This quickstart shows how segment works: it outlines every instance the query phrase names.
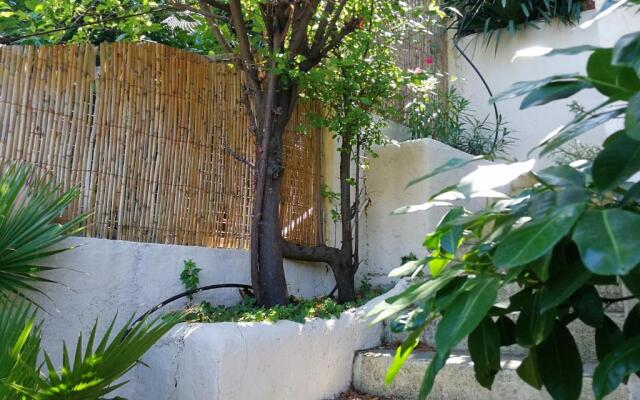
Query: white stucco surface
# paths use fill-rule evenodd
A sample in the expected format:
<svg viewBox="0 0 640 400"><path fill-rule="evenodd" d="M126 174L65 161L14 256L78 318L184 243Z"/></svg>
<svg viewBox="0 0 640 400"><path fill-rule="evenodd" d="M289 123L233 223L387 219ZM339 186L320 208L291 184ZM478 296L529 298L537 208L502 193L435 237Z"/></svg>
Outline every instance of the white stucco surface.
<svg viewBox="0 0 640 400"><path fill-rule="evenodd" d="M131 399L176 400L276 400L293 399L316 400L327 399L347 389L351 382L354 355L356 351L380 345L383 332L382 325L370 326L366 315L373 307L387 297L398 293L406 287L406 281L401 281L394 289L358 308L344 312L339 318L330 320L312 319L303 324L287 321L279 321L275 323L239 323L181 324L155 346L142 360L151 368L141 366L135 371L137 383Z"/></svg>
<svg viewBox="0 0 640 400"><path fill-rule="evenodd" d="M41 297L36 300L48 313L40 313L44 320L43 331L43 346L57 361L61 354L61 341L74 342L81 331L86 338L97 316L102 324L99 333L104 331L108 323L117 313L122 324L134 313L140 314L165 299L184 291L179 275L185 259L193 259L202 270L200 274L200 285L227 283L249 284L250 280L248 252L243 250L213 249L198 247L153 244L86 238L71 238L61 246L70 245L79 247L50 258L45 264L61 268L47 273L45 277L63 283L40 285L50 298ZM334 286L333 276L325 267L285 261L285 270L290 293L297 296L310 297L327 295ZM196 296L196 301L208 300L213 304L234 304L240 300L238 289L221 289L201 293ZM173 303L165 309L183 308L186 298Z"/></svg>
<svg viewBox="0 0 640 400"><path fill-rule="evenodd" d="M406 189L407 182L429 172L453 158L468 159L473 157L432 139L421 139L392 144L376 149L379 157L370 159L370 166L366 176L367 192L371 202L366 214L366 241L365 265L358 270L359 277L370 276L374 284L388 282L388 273L394 268L400 265L402 257L412 252L418 256L424 255L425 251L422 245L424 237L433 230L449 208L437 207L426 211L403 215L391 215L392 211L403 206L421 204L427 201L429 197L446 187L456 183L464 176L477 168L481 163L472 163L462 168L439 175ZM486 201L478 200L471 203L459 203L469 207L483 205Z"/></svg>
<svg viewBox="0 0 640 400"><path fill-rule="evenodd" d="M555 23L551 25L543 23L538 24L540 29L526 29L511 37L505 32L501 35L497 50L493 41L487 45L482 37L469 37L461 40L460 45L485 77L494 94L502 92L516 82L540 79L554 74L573 73L584 73L589 52L568 56L541 57L512 59L516 51L535 46L562 48L586 44L598 46L612 46L618 38L627 33L638 30L640 26L640 15L632 9L622 9L597 22L587 29ZM524 110L518 110L522 97L498 103L499 111L512 130L517 141L507 151L508 155L520 159L525 159L527 152L555 128L570 121L573 116L566 106L573 98L587 108L600 102L602 98L598 92L592 89L584 91L568 100L555 101L549 104ZM472 107L480 118L494 111L488 103L489 96L480 79L455 49L451 48L449 52L449 73L458 78L453 84L472 103ZM579 139L586 143L601 144L606 137L617 130L619 125L613 121L598 128ZM595 15L595 10L582 13L582 22L587 21ZM596 1L596 9L600 8L602 1Z"/></svg>

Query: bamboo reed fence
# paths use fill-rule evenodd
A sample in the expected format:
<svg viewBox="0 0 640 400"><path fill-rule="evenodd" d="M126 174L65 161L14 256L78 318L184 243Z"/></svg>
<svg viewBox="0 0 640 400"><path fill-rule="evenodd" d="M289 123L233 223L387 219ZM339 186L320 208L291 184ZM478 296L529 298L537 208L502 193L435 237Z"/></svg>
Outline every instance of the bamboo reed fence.
<svg viewBox="0 0 640 400"><path fill-rule="evenodd" d="M0 47L0 159L8 162L23 161L34 165L39 174L51 175L65 189L79 187L81 195L63 218L86 212L91 213L86 234L93 237L148 242L246 249L249 243L252 206L252 170L249 164L254 160L253 137L249 134L247 118L240 101L241 77L236 70L198 55L156 44L103 44L97 49L88 44L38 48L23 46ZM297 127L308 122L306 110L318 111L316 106L302 105L295 112L285 138L286 153L281 212L283 232L288 239L299 244L317 244L321 237L319 230L320 131L310 126L307 134L299 133Z"/></svg>

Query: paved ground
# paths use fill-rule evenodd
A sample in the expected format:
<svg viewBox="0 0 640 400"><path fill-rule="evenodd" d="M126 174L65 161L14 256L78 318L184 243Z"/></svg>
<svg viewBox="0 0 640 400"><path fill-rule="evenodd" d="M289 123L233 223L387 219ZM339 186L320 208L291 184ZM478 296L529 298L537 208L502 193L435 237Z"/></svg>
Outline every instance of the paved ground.
<svg viewBox="0 0 640 400"><path fill-rule="evenodd" d="M383 397L370 395L363 393L357 391L353 389L346 392L341 394L332 400L394 400L390 397Z"/></svg>

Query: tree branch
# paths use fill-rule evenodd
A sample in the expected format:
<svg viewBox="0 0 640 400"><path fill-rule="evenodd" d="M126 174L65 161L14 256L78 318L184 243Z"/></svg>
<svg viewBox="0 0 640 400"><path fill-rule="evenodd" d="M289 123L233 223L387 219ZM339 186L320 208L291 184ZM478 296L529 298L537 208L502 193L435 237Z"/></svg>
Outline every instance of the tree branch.
<svg viewBox="0 0 640 400"><path fill-rule="evenodd" d="M323 244L315 246L305 246L292 243L285 239L282 240L283 257L302 261L317 262L322 262L330 264L335 264L339 257L339 249L327 246Z"/></svg>

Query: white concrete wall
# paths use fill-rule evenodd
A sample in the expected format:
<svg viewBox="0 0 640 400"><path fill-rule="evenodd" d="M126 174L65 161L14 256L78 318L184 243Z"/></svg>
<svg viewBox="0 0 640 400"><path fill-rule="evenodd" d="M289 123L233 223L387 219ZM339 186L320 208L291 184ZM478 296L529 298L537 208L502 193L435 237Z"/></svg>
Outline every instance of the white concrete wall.
<svg viewBox="0 0 640 400"><path fill-rule="evenodd" d="M612 46L619 37L640 28L640 14L635 13L636 9L618 10L585 30L575 26L566 26L556 23L552 25L540 23L540 30L527 29L511 37L505 32L501 35L496 54L494 41L485 46L484 37L472 37L461 39L460 44L479 69L495 94L502 92L515 82L540 79L550 75L575 72L584 73L586 63L589 53L567 56L541 57L511 60L517 50L534 46L561 48L585 44L601 46ZM507 154L521 160L525 159L527 152L551 131L572 119L572 115L566 106L570 101L561 100L542 106L520 111L519 107L522 97L498 103L500 113L513 131L517 142L508 149ZM478 76L473 72L470 66L459 54L457 50L452 47L449 51L449 73L458 78L453 84L466 97L470 100L478 116L483 116L493 112L488 102L488 95ZM615 123L609 123L580 138L581 142L599 144L619 126ZM573 98L588 108L596 104L603 98L594 90L586 90ZM582 22L594 17L595 11L583 12ZM596 8L600 8L602 0L596 2Z"/></svg>
<svg viewBox="0 0 640 400"><path fill-rule="evenodd" d="M377 149L378 157L370 159L370 167L366 175L367 193L371 203L366 214L366 241L365 264L358 271L358 279L368 275L376 284L389 282L387 276L390 270L400 265L402 257L412 252L418 256L426 254L422 245L425 235L433 231L448 208L435 208L427 211L403 215L391 215L392 211L403 206L425 203L429 197L447 186L457 183L462 177L477 168L480 163L473 163L463 168L437 176L405 189L408 182L429 172L453 158L470 159L472 156L429 138L388 145ZM484 199L465 206L471 207L485 204Z"/></svg>
<svg viewBox="0 0 640 400"><path fill-rule="evenodd" d="M79 246L73 250L51 257L45 264L61 268L43 275L63 284L44 284L39 286L51 299L41 296L37 300L48 313L40 313L44 320L43 333L43 347L58 361L60 356L62 339L74 343L81 331L86 338L97 316L101 320L100 334L117 312L122 324L134 313L140 314L168 297L184 291L179 275L182 270L183 260L193 259L202 270L200 274L200 284L235 283L246 284L250 282L249 256L248 251L171 245L151 244L88 238L70 238L63 245ZM333 275L324 267L312 266L306 263L285 261L285 270L290 294L305 297L324 296L330 292L334 284ZM207 300L214 304L233 304L238 302L240 297L237 289L221 289L201 293L195 297L197 301ZM168 309L183 308L186 298L172 304Z"/></svg>
<svg viewBox="0 0 640 400"><path fill-rule="evenodd" d="M290 399L311 400L329 399L348 388L351 384L353 361L356 351L379 346L382 336L382 325L370 326L366 315L373 307L387 297L400 293L408 285L402 280L393 290L369 302L362 307L344 312L339 319L312 319L303 324L287 321L272 323L241 323L181 324L155 346L142 360L151 367L138 367L136 373L136 383L131 399L176 400L286 400Z"/></svg>

